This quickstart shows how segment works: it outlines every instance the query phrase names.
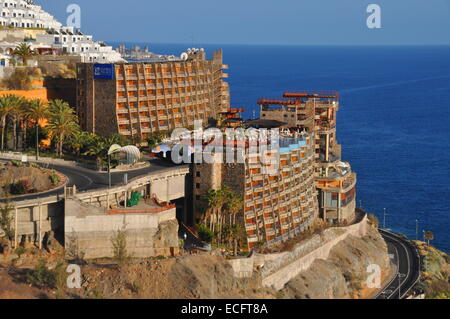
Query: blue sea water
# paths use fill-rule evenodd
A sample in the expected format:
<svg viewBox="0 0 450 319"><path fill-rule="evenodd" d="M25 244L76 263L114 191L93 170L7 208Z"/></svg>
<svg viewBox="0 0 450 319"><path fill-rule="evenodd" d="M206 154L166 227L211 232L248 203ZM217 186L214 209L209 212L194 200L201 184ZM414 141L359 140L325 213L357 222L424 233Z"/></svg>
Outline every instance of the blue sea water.
<svg viewBox="0 0 450 319"><path fill-rule="evenodd" d="M224 63L229 65L229 78L232 106L246 108L245 118L252 118L254 110L258 118L259 112L256 100L261 97L280 97L285 90L337 90L342 94L341 105L338 117L338 140L343 145L343 160L351 162L353 169L358 175L358 202L366 209L375 213L383 223L383 208L387 210L386 223L388 228L407 235L411 238L416 238L416 219L419 220L419 239L423 230L430 230L435 234L434 246L450 253L450 46L360 47L318 46L257 46L203 45L207 52L211 53L213 49L224 48ZM189 46L180 44L149 44L150 50L157 53L178 55Z"/></svg>

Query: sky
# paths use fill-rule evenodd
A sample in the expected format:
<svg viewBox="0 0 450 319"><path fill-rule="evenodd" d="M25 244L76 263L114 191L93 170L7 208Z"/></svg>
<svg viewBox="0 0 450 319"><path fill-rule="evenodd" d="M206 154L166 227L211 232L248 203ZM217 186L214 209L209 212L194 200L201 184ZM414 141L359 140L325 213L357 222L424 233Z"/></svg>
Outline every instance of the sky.
<svg viewBox="0 0 450 319"><path fill-rule="evenodd" d="M34 0L65 25L68 15L66 7L73 2L81 7L81 29L84 33L94 35L94 39L112 42L167 43L230 44L315 45L450 45L450 0L252 0L125 0ZM366 21L370 14L366 11L369 4L378 4L381 9L381 29L368 29Z"/></svg>

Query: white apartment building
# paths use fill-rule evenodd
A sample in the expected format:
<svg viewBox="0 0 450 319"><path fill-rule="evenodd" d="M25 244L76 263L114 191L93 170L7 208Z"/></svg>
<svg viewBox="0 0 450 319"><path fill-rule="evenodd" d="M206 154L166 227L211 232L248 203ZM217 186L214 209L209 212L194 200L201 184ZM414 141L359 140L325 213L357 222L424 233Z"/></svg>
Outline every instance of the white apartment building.
<svg viewBox="0 0 450 319"><path fill-rule="evenodd" d="M92 35L85 35L79 31L75 31L73 27L63 27L58 31L52 30L48 30L46 34L40 34L36 36L36 45L39 44L50 47L55 48L64 53L78 55L82 56L82 62L114 63L123 61L121 55L110 46L106 46L100 42L94 41Z"/></svg>
<svg viewBox="0 0 450 319"><path fill-rule="evenodd" d="M0 0L0 24L7 27L11 25L15 27L24 28L33 28L56 29L56 30L61 28L62 24L55 19L52 15L46 12L39 6L30 1L22 0Z"/></svg>
<svg viewBox="0 0 450 319"><path fill-rule="evenodd" d="M42 32L36 34L36 40L29 43L33 49L52 49L52 53L64 53L81 56L82 62L113 63L124 61L119 53L110 46L107 46L100 42L94 41L92 35L85 35L72 27L64 27L51 15L43 10L31 0L0 0L0 24L4 27L13 26L16 28L43 28ZM1 46L0 53L8 53L21 42L16 43L10 43L5 47Z"/></svg>

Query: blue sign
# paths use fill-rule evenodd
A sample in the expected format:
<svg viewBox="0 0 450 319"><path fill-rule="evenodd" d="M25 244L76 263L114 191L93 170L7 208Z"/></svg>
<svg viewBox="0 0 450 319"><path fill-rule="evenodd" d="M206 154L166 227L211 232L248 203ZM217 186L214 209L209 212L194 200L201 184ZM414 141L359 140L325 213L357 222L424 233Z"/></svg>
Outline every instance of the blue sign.
<svg viewBox="0 0 450 319"><path fill-rule="evenodd" d="M94 64L94 78L97 79L101 79L114 80L115 78L115 69L114 64Z"/></svg>

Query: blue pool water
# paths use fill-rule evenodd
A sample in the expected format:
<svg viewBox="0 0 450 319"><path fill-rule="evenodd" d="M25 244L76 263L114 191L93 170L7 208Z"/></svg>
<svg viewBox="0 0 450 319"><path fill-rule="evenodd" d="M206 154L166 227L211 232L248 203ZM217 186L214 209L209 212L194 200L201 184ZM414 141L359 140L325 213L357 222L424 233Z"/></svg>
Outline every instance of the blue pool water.
<svg viewBox="0 0 450 319"><path fill-rule="evenodd" d="M213 49L224 48L224 63L229 65L231 95L232 105L246 108L245 118L252 118L254 110L257 118L259 113L256 100L261 97L281 96L285 90L338 90L342 95L338 121L338 139L343 147L343 159L351 163L358 176L358 206L362 200L362 207L378 215L383 222L383 208L387 208L386 227L416 238L416 219L419 219L419 238L424 230L431 230L435 235L434 245L450 253L450 47L348 47L324 46L312 47L290 46L254 46L204 45L210 55ZM188 46L177 44L149 44L151 51L179 55Z"/></svg>

